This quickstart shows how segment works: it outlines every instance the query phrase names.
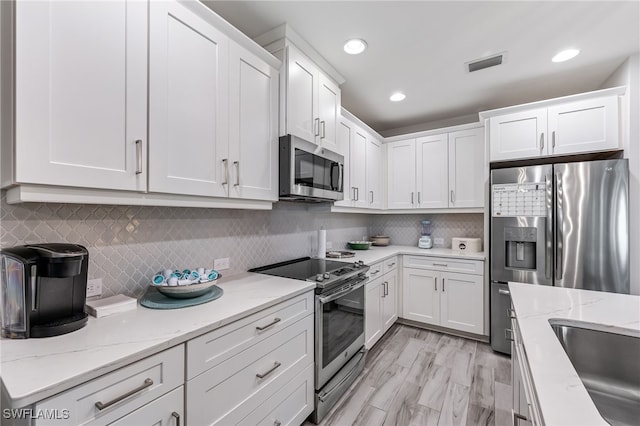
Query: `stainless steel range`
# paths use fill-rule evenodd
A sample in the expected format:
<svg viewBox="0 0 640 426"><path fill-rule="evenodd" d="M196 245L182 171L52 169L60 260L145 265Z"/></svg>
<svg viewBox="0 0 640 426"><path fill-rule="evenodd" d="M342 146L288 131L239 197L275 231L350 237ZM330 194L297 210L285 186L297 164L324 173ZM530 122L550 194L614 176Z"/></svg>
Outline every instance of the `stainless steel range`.
<svg viewBox="0 0 640 426"><path fill-rule="evenodd" d="M308 281L316 282L315 314L315 410L311 418L315 423L319 423L364 368L365 358L364 339L364 286L368 280L366 273L370 268L361 261L352 263L323 259L313 259L309 257L257 268L248 271L265 274Z"/></svg>

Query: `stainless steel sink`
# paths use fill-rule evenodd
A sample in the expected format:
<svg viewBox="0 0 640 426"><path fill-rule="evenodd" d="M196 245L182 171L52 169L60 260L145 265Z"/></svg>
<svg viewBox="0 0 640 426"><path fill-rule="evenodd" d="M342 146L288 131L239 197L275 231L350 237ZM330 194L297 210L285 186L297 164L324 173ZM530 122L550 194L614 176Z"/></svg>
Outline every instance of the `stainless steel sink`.
<svg viewBox="0 0 640 426"><path fill-rule="evenodd" d="M589 328L585 326L568 325L557 322L550 321L551 326L586 388L601 415L612 425L638 425L640 421L640 337L613 333Z"/></svg>

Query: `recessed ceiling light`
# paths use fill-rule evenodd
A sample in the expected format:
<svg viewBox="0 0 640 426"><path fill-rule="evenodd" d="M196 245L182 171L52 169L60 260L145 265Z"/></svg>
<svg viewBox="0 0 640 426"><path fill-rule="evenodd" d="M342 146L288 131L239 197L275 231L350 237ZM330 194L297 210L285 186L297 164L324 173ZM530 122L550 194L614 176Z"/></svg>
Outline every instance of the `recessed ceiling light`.
<svg viewBox="0 0 640 426"><path fill-rule="evenodd" d="M347 41L344 45L344 51L349 54L356 55L361 53L367 48L367 44L364 40L355 38Z"/></svg>
<svg viewBox="0 0 640 426"><path fill-rule="evenodd" d="M552 62L563 62L571 59L578 55L581 51L578 49L568 49L558 53L552 58Z"/></svg>
<svg viewBox="0 0 640 426"><path fill-rule="evenodd" d="M406 97L406 95L400 92L396 92L391 95L389 99L394 102L398 102L404 100Z"/></svg>

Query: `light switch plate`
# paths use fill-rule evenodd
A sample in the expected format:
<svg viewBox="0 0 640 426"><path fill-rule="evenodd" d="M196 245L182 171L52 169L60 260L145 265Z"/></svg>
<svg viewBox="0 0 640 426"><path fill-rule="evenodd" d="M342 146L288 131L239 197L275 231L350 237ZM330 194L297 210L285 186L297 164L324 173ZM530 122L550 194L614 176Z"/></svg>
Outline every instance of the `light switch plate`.
<svg viewBox="0 0 640 426"><path fill-rule="evenodd" d="M230 268L230 258L226 258L214 259L214 269L219 271L221 270L225 270Z"/></svg>
<svg viewBox="0 0 640 426"><path fill-rule="evenodd" d="M96 278L98 279L92 279L87 281L86 298L101 296L102 292L102 282L101 278Z"/></svg>

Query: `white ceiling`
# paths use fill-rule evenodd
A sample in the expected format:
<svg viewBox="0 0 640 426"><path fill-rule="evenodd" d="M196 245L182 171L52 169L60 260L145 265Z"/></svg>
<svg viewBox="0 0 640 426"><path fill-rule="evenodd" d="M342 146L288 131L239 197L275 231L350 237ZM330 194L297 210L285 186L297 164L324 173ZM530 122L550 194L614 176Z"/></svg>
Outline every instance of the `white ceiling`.
<svg viewBox="0 0 640 426"><path fill-rule="evenodd" d="M392 129L429 127L420 124L439 122L458 117L460 122L469 121L480 111L597 89L614 70L631 54L640 51L640 1L623 2L607 1L566 2L550 1L501 1L497 2L473 1L207 1L207 5L250 37L254 38L285 22L310 44L347 79L342 86L342 105L378 132L388 135L395 133ZM504 51L508 52L504 65L468 74L463 63ZM347 55L342 49L344 42L351 37L362 37L370 47L359 56ZM582 49L579 57L564 63L551 63L551 56L568 46ZM394 103L387 100L394 91L403 91L408 97L402 102Z"/></svg>

